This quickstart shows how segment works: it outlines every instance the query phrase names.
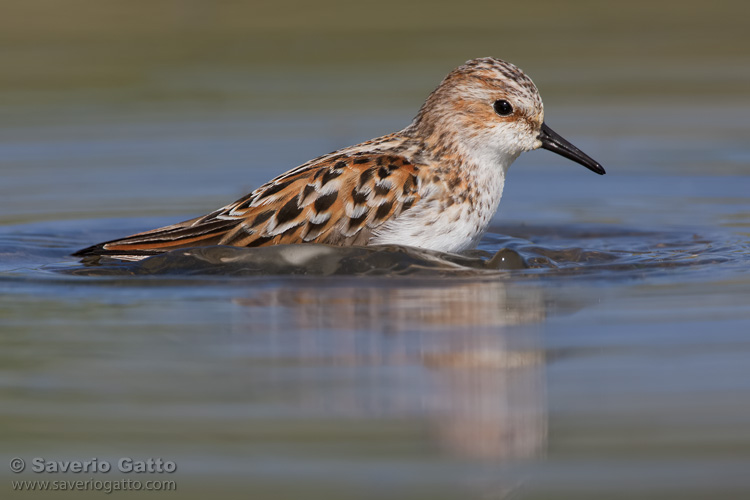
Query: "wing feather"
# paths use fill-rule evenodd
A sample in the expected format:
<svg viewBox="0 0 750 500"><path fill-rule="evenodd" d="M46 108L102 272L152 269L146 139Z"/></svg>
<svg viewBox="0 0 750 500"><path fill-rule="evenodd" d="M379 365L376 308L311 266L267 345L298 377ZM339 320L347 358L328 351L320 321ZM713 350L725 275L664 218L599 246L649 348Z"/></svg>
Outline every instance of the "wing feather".
<svg viewBox="0 0 750 500"><path fill-rule="evenodd" d="M245 197L210 214L183 222L96 245L77 252L76 256L110 255L122 258L138 258L178 248L210 245L259 246L308 242L341 245L366 245L377 228L410 208L419 201L419 166L411 163L403 156L393 154L360 152L334 154L315 160L282 175L260 187Z"/></svg>

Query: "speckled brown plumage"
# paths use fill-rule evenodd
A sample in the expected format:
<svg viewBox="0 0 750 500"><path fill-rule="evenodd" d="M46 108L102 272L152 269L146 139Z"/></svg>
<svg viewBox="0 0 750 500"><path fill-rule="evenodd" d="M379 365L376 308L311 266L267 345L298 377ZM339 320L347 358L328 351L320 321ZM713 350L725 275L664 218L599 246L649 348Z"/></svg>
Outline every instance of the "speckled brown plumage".
<svg viewBox="0 0 750 500"><path fill-rule="evenodd" d="M338 245L366 245L375 229L413 206L419 199L419 167L412 164L404 157L376 152L367 153L357 152L333 154L282 175L257 189L247 196L213 213L184 222L102 244L98 250L105 254L120 255L128 254L143 255L189 246L216 245L252 246L305 242L324 243Z"/></svg>
<svg viewBox="0 0 750 500"><path fill-rule="evenodd" d="M402 244L443 251L459 251L476 245L495 212L501 197L507 168L521 152L544 147L583 164L598 173L605 173L600 165L546 127L541 99L533 83L519 68L493 57L472 60L452 71L429 96L412 123L400 132L387 135L316 158L277 177L241 199L205 216L90 247L77 252L77 256L108 255L123 259L134 259L182 247L213 245L258 246L294 243L322 243L338 245ZM507 101L510 112L500 114L494 106L500 100Z"/></svg>

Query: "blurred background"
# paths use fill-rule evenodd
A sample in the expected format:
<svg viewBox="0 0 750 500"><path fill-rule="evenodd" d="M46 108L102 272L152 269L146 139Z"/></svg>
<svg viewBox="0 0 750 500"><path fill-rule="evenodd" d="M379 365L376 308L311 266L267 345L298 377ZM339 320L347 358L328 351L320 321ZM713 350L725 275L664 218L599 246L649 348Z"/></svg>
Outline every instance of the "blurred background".
<svg viewBox="0 0 750 500"><path fill-rule="evenodd" d="M712 159L711 172L733 173L748 163L736 146L746 138L750 47L745 21L749 9L743 1L691 2L530 2L274 2L175 0L131 1L3 0L0 21L0 103L4 178L0 193L5 202L0 221L76 218L95 210L99 217L197 213L222 205L277 174L322 153L404 127L416 113L426 96L452 68L471 58L490 55L516 63L535 80L545 101L548 124L610 168L610 172L668 170L694 174L707 173L703 160ZM527 171L526 165L551 165L579 180L585 173L542 152L523 157L511 173ZM530 207L510 205L502 207L512 220Z"/></svg>
<svg viewBox="0 0 750 500"><path fill-rule="evenodd" d="M750 495L750 164L750 6L744 1L378 1L257 2L234 0L0 0L0 443L0 492L14 479L54 479L31 474L10 475L6 465L13 456L69 460L162 457L178 464L176 497L371 498L743 498ZM60 271L81 268L68 254L90 244L206 213L239 197L278 174L323 153L403 128L446 73L467 59L491 55L515 63L531 76L544 98L547 124L607 167L603 178L544 150L525 154L511 168L499 214L481 249L492 253L506 245L547 263L536 271L469 278L398 279L273 277L249 279L154 276L148 278L67 276Z"/></svg>

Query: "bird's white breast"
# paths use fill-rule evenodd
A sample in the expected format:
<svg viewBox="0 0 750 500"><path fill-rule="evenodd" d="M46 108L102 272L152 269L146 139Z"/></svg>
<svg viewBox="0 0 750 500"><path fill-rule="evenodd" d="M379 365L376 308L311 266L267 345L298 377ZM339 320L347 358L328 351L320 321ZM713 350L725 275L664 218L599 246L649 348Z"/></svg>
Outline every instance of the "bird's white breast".
<svg viewBox="0 0 750 500"><path fill-rule="evenodd" d="M434 184L430 184L420 190L420 201L413 207L387 223L374 234L369 244L395 244L413 246L444 252L457 252L474 248L482 237L497 210L502 195L507 169L518 155L512 156L477 158L462 171L471 187L472 196L468 197L465 202L446 205L445 200L454 193L448 193Z"/></svg>

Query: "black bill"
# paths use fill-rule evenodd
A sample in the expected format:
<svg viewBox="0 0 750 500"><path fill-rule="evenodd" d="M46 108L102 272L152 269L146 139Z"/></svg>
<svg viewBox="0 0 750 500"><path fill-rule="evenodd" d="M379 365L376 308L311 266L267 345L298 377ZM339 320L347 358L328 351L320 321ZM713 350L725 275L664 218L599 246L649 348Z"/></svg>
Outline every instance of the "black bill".
<svg viewBox="0 0 750 500"><path fill-rule="evenodd" d="M551 129L544 122L538 137L542 144L542 148L549 150L578 163L586 167L597 174L602 175L606 173L603 167L597 162Z"/></svg>

